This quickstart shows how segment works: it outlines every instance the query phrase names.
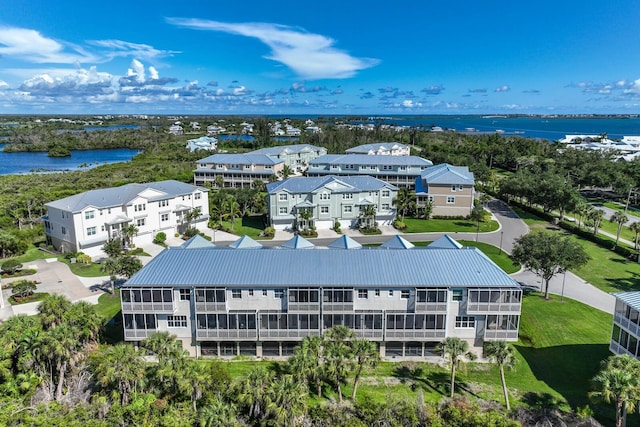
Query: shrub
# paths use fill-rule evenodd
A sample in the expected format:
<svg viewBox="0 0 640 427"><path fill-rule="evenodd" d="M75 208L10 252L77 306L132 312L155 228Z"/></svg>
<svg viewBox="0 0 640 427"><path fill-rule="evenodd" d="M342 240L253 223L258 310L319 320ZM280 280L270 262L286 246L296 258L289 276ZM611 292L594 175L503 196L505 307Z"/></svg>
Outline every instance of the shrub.
<svg viewBox="0 0 640 427"><path fill-rule="evenodd" d="M167 238L166 233L162 232L160 232L156 234L154 238L153 243L161 245L165 245L165 242Z"/></svg>
<svg viewBox="0 0 640 427"><path fill-rule="evenodd" d="M273 237L275 234L275 228L271 226L267 227L266 227L262 234L265 237Z"/></svg>
<svg viewBox="0 0 640 427"><path fill-rule="evenodd" d="M77 258L77 262L85 264L90 264L91 262L91 257L81 252L78 252L77 255L76 260Z"/></svg>
<svg viewBox="0 0 640 427"><path fill-rule="evenodd" d="M15 273L23 267L21 263L16 260L12 259L5 262L0 266L0 270L5 273L11 275Z"/></svg>
<svg viewBox="0 0 640 427"><path fill-rule="evenodd" d="M398 229L398 230L402 231L406 230L407 226L404 222L397 220L396 219L393 223L394 228Z"/></svg>
<svg viewBox="0 0 640 427"><path fill-rule="evenodd" d="M64 253L63 258L69 260L72 258L77 258L77 252L71 251L69 251Z"/></svg>
<svg viewBox="0 0 640 427"><path fill-rule="evenodd" d="M27 280L19 280L12 283L12 288L13 294L17 297L21 298L25 298L33 294L37 287L36 282Z"/></svg>
<svg viewBox="0 0 640 427"><path fill-rule="evenodd" d="M194 227L190 227L184 232L184 236L189 238L193 237L198 234L199 234L199 231Z"/></svg>

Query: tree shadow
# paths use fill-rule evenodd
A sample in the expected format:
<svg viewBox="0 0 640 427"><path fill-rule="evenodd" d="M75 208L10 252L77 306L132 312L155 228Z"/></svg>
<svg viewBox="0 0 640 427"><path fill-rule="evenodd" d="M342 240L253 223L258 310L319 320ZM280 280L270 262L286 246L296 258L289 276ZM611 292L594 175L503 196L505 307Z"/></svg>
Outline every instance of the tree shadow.
<svg viewBox="0 0 640 427"><path fill-rule="evenodd" d="M606 278L605 280L613 287L622 291L633 291L640 290L640 276L637 274L630 271L626 271L634 277L614 278Z"/></svg>
<svg viewBox="0 0 640 427"><path fill-rule="evenodd" d="M118 311L115 315L104 324L100 331L101 337L104 342L110 345L114 345L120 343L124 341L124 331L122 319L122 312Z"/></svg>

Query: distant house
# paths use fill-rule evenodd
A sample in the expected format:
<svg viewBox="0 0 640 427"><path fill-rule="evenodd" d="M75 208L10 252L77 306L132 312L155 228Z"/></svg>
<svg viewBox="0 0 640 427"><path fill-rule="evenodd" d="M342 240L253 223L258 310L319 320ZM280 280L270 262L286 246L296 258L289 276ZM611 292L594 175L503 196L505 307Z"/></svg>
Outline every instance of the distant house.
<svg viewBox="0 0 640 427"><path fill-rule="evenodd" d="M205 150L212 151L217 149L218 139L204 136L196 139L192 139L187 141L186 148L192 152L198 150Z"/></svg>
<svg viewBox="0 0 640 427"><path fill-rule="evenodd" d="M319 157L309 162L309 167L307 171L307 176L323 176L327 175L348 176L369 175L397 186L413 189L415 185L415 180L427 167L432 166L432 162L416 156L375 156L363 154L350 154L342 155L328 154Z"/></svg>
<svg viewBox="0 0 640 427"><path fill-rule="evenodd" d="M359 221L364 220L363 215L366 208L372 206L375 210L375 216L369 219L379 225L390 225L395 217L393 202L397 195L397 187L375 178L368 176L328 176L324 177L295 177L279 182L267 184L269 217L272 225L277 229L299 228L299 221L304 220L308 228L329 229L333 227L334 221L339 221L344 226L356 226ZM310 218L300 218L301 211L306 211L310 213Z"/></svg>
<svg viewBox="0 0 640 427"><path fill-rule="evenodd" d="M416 180L416 197L418 206L423 206L428 199L432 204L432 215L453 217L458 216L468 216L473 208L475 194L474 181L474 176L466 166L455 166L445 163L426 168Z"/></svg>
<svg viewBox="0 0 640 427"><path fill-rule="evenodd" d="M156 234L161 231L170 234L183 231L188 224L185 216L194 209L199 207L202 214L192 225L201 228L206 227L209 215L208 193L206 189L172 180L141 184L128 184L118 187L93 190L81 193L45 204L47 215L43 217L47 243L64 252L71 251L81 251L91 256L98 256L102 254L101 248L108 239L121 236L123 230L133 224L138 230L133 242L151 242Z"/></svg>
<svg viewBox="0 0 640 427"><path fill-rule="evenodd" d="M180 135L184 134L184 131L181 125L177 124L174 124L169 127L169 133L175 135Z"/></svg>
<svg viewBox="0 0 640 427"><path fill-rule="evenodd" d="M219 175L224 181L224 187L249 187L256 180L260 180L266 183L277 179L280 171L284 168L284 162L276 158L262 154L217 154L201 159L197 161L197 168L194 172L194 181L195 185L203 185L208 182L213 184Z"/></svg>
<svg viewBox="0 0 640 427"><path fill-rule="evenodd" d="M211 136L220 134L226 131L226 128L216 125L211 125L207 126L207 135Z"/></svg>
<svg viewBox="0 0 640 427"><path fill-rule="evenodd" d="M283 161L285 165L286 165L296 172L301 172L305 170L310 161L323 155L327 154L327 150L323 147L319 147L307 144L296 144L292 145L278 146L260 149L251 152L248 154L260 154L269 156Z"/></svg>
<svg viewBox="0 0 640 427"><path fill-rule="evenodd" d="M640 340L640 292L623 292L612 294L616 299L613 321L612 335L609 347L610 351L617 355L626 354L636 358L640 358L640 350L638 344Z"/></svg>
<svg viewBox="0 0 640 427"><path fill-rule="evenodd" d="M356 154L379 155L406 156L410 156L410 150L408 146L403 144L390 142L392 143L382 143L366 144L350 148L346 150L346 154Z"/></svg>

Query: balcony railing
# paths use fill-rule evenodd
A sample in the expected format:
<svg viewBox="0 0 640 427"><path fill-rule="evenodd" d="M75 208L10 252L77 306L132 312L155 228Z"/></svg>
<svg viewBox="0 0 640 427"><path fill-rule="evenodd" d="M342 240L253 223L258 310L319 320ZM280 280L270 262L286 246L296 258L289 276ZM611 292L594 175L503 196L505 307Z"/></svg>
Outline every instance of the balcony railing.
<svg viewBox="0 0 640 427"><path fill-rule="evenodd" d="M373 339L380 338L380 340L383 336L383 331L380 329L374 330L376 329L357 329L353 331L356 333L354 334L360 338L368 338Z"/></svg>
<svg viewBox="0 0 640 427"><path fill-rule="evenodd" d="M620 314L616 313L614 316L614 322L627 330L633 335L637 337L640 335L640 327L636 323L631 321Z"/></svg>
<svg viewBox="0 0 640 427"><path fill-rule="evenodd" d="M289 301L287 305L288 312L319 312L320 308L320 302L309 302L311 303L303 302L293 302Z"/></svg>
<svg viewBox="0 0 640 427"><path fill-rule="evenodd" d="M197 329L196 334L197 339L216 338L228 338L232 339L239 338L250 338L257 339L257 329Z"/></svg>
<svg viewBox="0 0 640 427"><path fill-rule="evenodd" d="M354 311L354 307L353 302L323 302L322 307L324 312L349 312L349 313Z"/></svg>
<svg viewBox="0 0 640 427"><path fill-rule="evenodd" d="M426 312L430 313L439 312L447 312L447 302L435 303L415 302L415 312Z"/></svg>
<svg viewBox="0 0 640 427"><path fill-rule="evenodd" d="M166 313L173 313L175 309L173 302L126 302L122 301L122 313L129 312L136 313L143 312Z"/></svg>
<svg viewBox="0 0 640 427"><path fill-rule="evenodd" d="M151 334L155 333L157 331L154 329L147 329L143 330L135 329L125 329L124 331L124 335L125 339L133 340L134 339L144 339L148 338Z"/></svg>
<svg viewBox="0 0 640 427"><path fill-rule="evenodd" d="M196 312L202 313L211 312L226 312L227 308L225 302L195 302L195 308Z"/></svg>
<svg viewBox="0 0 640 427"><path fill-rule="evenodd" d="M276 329L260 329L260 339L271 338L303 338L307 336L316 336L320 335L320 331L317 329L311 329L307 330L303 329L296 330Z"/></svg>
<svg viewBox="0 0 640 427"><path fill-rule="evenodd" d="M446 330L442 329L443 330L386 330L386 339L392 338L395 339L407 339L430 338L444 338L446 335Z"/></svg>
<svg viewBox="0 0 640 427"><path fill-rule="evenodd" d="M503 303L497 302L493 303L487 302L475 302L467 301L466 308L466 314L479 314L492 312L501 313L517 313L521 312L521 303Z"/></svg>
<svg viewBox="0 0 640 427"><path fill-rule="evenodd" d="M487 329L484 336L485 340L518 340L518 330L495 330Z"/></svg>

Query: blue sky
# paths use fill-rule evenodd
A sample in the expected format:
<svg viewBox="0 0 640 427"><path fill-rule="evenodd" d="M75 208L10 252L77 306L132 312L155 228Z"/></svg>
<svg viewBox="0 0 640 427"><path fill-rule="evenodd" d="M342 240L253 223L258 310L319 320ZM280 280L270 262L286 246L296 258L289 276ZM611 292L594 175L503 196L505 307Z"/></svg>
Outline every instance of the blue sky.
<svg viewBox="0 0 640 427"><path fill-rule="evenodd" d="M267 1L221 2L185 0L177 2L119 1L103 3L69 0L60 3L41 0L0 1L0 114L27 113L56 114L352 114L373 115L390 114L591 113L640 113L640 4L635 0L558 0L516 1L512 0L394 1Z"/></svg>

